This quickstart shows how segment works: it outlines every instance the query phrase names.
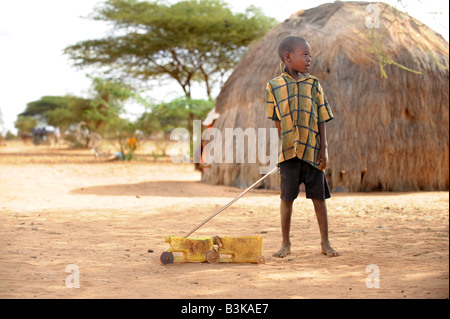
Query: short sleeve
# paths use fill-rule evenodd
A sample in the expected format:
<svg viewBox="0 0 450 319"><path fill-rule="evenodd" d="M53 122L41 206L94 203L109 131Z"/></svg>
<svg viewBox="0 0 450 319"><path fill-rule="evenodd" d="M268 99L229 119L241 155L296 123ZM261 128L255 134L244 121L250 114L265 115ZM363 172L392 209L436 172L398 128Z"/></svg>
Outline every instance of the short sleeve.
<svg viewBox="0 0 450 319"><path fill-rule="evenodd" d="M324 93L323 89L321 85L317 80L316 83L316 92L315 101L317 105L318 119L318 123L328 122L334 118L331 108Z"/></svg>
<svg viewBox="0 0 450 319"><path fill-rule="evenodd" d="M272 86L268 82L266 89L265 97L267 112L267 118L274 121L280 121L280 120L277 115L276 110L276 102L273 93Z"/></svg>

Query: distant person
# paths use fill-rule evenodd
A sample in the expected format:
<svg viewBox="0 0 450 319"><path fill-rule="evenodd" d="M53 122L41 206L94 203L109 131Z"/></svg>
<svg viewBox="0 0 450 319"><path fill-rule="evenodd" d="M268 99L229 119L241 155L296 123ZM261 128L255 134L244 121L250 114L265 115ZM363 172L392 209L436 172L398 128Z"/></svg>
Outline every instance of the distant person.
<svg viewBox="0 0 450 319"><path fill-rule="evenodd" d="M311 63L311 47L304 38L290 36L283 39L279 47L278 52L281 59L281 75L268 82L266 89L266 102L268 118L274 121L279 135L281 146L278 160L280 171L281 200L280 209L282 236L282 247L272 256L281 258L285 257L291 253L290 231L293 202L298 196L301 183L305 183L306 197L312 200L319 226L321 237L321 250L323 254L330 256L337 256L341 254L331 247L328 236L328 225L326 199L331 197L324 171L328 164L328 155L325 123L333 119L333 114L318 79L307 73Z"/></svg>
<svg viewBox="0 0 450 319"><path fill-rule="evenodd" d="M40 139L42 142L46 142L46 136L47 132L45 127L44 126L41 130L40 128L40 135L39 133Z"/></svg>
<svg viewBox="0 0 450 319"><path fill-rule="evenodd" d="M123 157L123 153L119 151L120 152L116 152L107 158L107 161L117 161L122 160L124 156Z"/></svg>
<svg viewBox="0 0 450 319"><path fill-rule="evenodd" d="M31 130L32 136L32 141L34 145L38 145L39 143L39 133L40 133L38 128L34 128L34 126Z"/></svg>
<svg viewBox="0 0 450 319"><path fill-rule="evenodd" d="M56 127L54 131L54 140L55 146L59 145L60 134L60 130L59 127Z"/></svg>

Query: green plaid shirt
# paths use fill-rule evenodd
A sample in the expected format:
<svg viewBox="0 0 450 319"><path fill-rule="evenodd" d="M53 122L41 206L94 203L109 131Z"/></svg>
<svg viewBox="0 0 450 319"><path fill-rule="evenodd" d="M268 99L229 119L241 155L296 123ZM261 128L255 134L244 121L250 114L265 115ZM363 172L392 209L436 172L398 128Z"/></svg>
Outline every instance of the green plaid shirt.
<svg viewBox="0 0 450 319"><path fill-rule="evenodd" d="M320 147L320 143L319 124L325 122L329 121L334 118L330 107L318 79L308 74L303 74L297 82L288 73L283 72L280 76L272 80L267 84L266 93L266 102L268 119L281 122L281 142L279 146L279 150L278 163L288 160L297 156L300 159L318 168L317 160Z"/></svg>

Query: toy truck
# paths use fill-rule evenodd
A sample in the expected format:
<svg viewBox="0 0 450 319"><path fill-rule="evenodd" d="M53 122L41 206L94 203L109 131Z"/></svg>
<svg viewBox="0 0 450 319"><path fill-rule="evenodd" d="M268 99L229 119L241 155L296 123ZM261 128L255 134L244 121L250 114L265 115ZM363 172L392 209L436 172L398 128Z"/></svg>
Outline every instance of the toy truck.
<svg viewBox="0 0 450 319"><path fill-rule="evenodd" d="M265 258L262 254L262 236L230 237L220 237L216 236L210 237L203 237L187 238L172 236L166 236L165 241L169 243L170 247L160 255L160 262L165 265L170 264L176 261L187 262L229 263L256 263L260 264L265 262Z"/></svg>

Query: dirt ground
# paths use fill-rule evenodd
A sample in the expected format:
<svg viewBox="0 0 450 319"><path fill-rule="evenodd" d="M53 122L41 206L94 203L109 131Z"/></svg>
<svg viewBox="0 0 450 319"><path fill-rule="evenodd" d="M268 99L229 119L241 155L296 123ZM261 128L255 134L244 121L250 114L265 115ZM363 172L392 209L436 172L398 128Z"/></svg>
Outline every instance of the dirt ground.
<svg viewBox="0 0 450 319"><path fill-rule="evenodd" d="M183 236L217 209L226 204L243 191L239 188L206 185L199 182L200 175L191 164L172 164L169 159L140 155L133 162L107 162L95 159L90 151L10 143L0 149L0 298L196 298L201 299L258 298L449 298L449 192L371 193L356 194L334 193L328 203L331 244L343 254L339 258L321 256L319 231L311 202L302 193L294 205L292 228L292 254L282 260L271 256L281 245L279 218L279 196L276 191L253 190L194 234L200 236L262 236L266 264L234 264L180 263L160 265L159 256L169 245L163 241L165 235ZM69 265L75 265L79 271L79 288L70 289L66 284L70 269ZM370 285L379 273L379 288Z"/></svg>

